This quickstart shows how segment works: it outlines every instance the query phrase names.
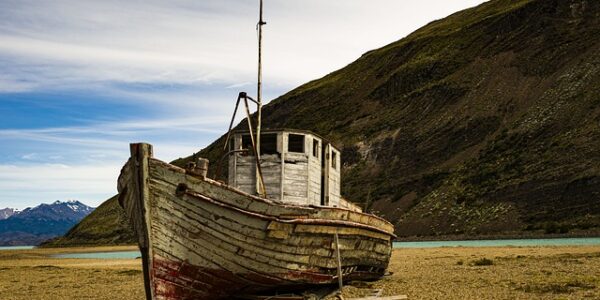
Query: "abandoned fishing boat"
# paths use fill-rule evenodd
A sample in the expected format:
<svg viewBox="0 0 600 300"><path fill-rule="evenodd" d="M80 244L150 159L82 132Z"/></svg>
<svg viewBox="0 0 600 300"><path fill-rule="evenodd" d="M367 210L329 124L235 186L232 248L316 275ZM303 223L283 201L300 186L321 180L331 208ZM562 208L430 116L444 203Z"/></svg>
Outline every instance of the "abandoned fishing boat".
<svg viewBox="0 0 600 300"><path fill-rule="evenodd" d="M185 170L152 157L152 146L147 144L131 144L131 157L122 169L118 182L119 200L132 221L138 237L144 265L147 299L226 299L231 296L273 290L283 290L338 283L338 265L344 280L373 280L383 276L390 258L393 234L393 225L374 215L362 213L360 209L340 196L340 151L317 134L296 130L266 130L262 133L261 164L266 197L256 192L258 182L256 157L246 151L235 151L252 147L249 132L233 132L227 184L206 177L206 161L202 159Z"/></svg>
<svg viewBox="0 0 600 300"><path fill-rule="evenodd" d="M237 296L269 291L284 291L335 284L341 284L342 280L374 280L383 276L388 265L392 249L393 225L375 215L363 213L360 208L340 196L341 167L340 150L327 140L314 133L300 130L282 129L261 130L261 59L262 21L262 0L258 25L259 39L258 97L255 101L245 93L239 93L235 110L243 99L248 127L247 131L232 131L235 112L230 124L224 150L228 163L227 183L207 177L208 159L198 159L181 168L154 158L151 144L130 144L131 156L122 169L118 181L119 201L133 224L142 255L146 295L147 299L228 299ZM254 131L248 105L249 101L257 105L256 126Z"/></svg>

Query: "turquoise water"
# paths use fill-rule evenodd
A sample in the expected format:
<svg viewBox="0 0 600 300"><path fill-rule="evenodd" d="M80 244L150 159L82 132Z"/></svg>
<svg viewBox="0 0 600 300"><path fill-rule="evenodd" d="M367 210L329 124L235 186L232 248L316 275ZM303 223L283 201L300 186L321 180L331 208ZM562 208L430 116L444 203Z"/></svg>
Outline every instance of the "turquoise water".
<svg viewBox="0 0 600 300"><path fill-rule="evenodd" d="M492 247L515 246L567 246L590 245L600 245L600 237L594 238L567 238L545 239L518 239L496 240L480 240L458 241L434 241L412 242L393 242L393 248L425 248L448 247Z"/></svg>
<svg viewBox="0 0 600 300"><path fill-rule="evenodd" d="M114 252L102 252L80 253L71 253L54 255L53 257L58 258L70 258L93 259L134 259L142 256L139 251L116 251Z"/></svg>
<svg viewBox="0 0 600 300"><path fill-rule="evenodd" d="M33 246L0 246L0 251L3 250L25 250L32 249L35 247Z"/></svg>
<svg viewBox="0 0 600 300"><path fill-rule="evenodd" d="M394 248L425 248L448 247L492 247L515 246L567 246L590 245L600 245L600 237L594 238L567 238L545 239L518 239L496 240L480 240L458 241L434 241L412 242L394 242ZM52 256L58 258L111 259L133 259L141 257L140 251L117 251L113 252L72 253L70 253ZM0 250L22 250L33 249L35 246L1 246Z"/></svg>

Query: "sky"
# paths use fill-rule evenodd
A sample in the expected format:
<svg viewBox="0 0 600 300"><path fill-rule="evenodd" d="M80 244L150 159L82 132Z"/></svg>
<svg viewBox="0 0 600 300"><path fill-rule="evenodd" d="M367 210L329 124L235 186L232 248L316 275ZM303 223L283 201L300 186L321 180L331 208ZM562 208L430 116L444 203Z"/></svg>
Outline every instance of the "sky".
<svg viewBox="0 0 600 300"><path fill-rule="evenodd" d="M226 131L239 91L245 91L254 97L256 92L257 31L258 0L169 0L120 1L112 0L0 0L0 207L24 208L61 200L79 200L91 206L97 206L116 193L116 181L121 167L129 155L129 142L153 143L156 158L166 161L187 156L205 147ZM264 0L263 81L263 100L267 102L308 81L319 78L352 62L366 52L399 40L424 25L460 10L480 4L483 0L429 0L411 1L389 0L301 0Z"/></svg>

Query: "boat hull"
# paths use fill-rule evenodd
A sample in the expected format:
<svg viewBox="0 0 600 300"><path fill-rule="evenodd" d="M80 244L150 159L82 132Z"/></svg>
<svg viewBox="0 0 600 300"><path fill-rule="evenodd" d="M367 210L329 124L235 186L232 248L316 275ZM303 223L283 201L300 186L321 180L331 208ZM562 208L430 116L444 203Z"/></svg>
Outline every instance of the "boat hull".
<svg viewBox="0 0 600 300"><path fill-rule="evenodd" d="M338 235L343 280L373 280L382 276L389 263L393 226L386 221L375 216L338 208L287 205L247 194L215 181L187 174L185 170L152 158L151 146L146 144L131 144L132 156L122 170L119 182L120 202L132 221L143 256L147 299L227 299L233 296L268 291L284 291L337 283L337 263L335 235Z"/></svg>

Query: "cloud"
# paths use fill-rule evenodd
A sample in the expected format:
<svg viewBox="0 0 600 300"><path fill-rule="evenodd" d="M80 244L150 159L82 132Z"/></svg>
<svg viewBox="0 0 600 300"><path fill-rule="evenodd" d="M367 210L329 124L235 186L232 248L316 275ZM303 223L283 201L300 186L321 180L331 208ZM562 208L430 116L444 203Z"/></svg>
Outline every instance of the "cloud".
<svg viewBox="0 0 600 300"><path fill-rule="evenodd" d="M0 142L23 141L31 142L31 149L38 148L43 144L47 152L43 155L37 152L27 152L19 157L24 160L67 160L80 162L84 161L95 161L99 159L111 161L122 161L128 157L128 143L135 141L143 141L154 143L156 147L156 152L163 160L170 160L188 155L196 151L224 132L227 121L219 116L201 118L187 117L168 119L136 119L108 122L93 122L83 126L52 127L36 129L0 129ZM20 146L21 149L27 149L27 146Z"/></svg>
<svg viewBox="0 0 600 300"><path fill-rule="evenodd" d="M27 91L32 90L36 85L28 82L20 81L19 79L13 78L6 74L0 74L0 93L18 93Z"/></svg>
<svg viewBox="0 0 600 300"><path fill-rule="evenodd" d="M101 82L144 83L174 83L188 85L216 83L235 87L238 83L255 82L257 45L255 28L257 9L257 3L250 1L124 1L57 0L53 1L9 1L0 2L0 66L17 77L3 83L0 77L0 91L17 91L91 85ZM478 4L481 0L444 1L438 0L425 0L418 3L392 0L381 0L376 3L359 0L337 1L279 1L268 1L265 5L265 19L264 62L266 87L282 85L288 88L326 74L345 65L369 50L395 41L433 19L443 17L459 9Z"/></svg>
<svg viewBox="0 0 600 300"><path fill-rule="evenodd" d="M33 160L38 158L40 156L36 153L30 153L23 155L20 157L24 160Z"/></svg>
<svg viewBox="0 0 600 300"><path fill-rule="evenodd" d="M78 199L95 206L116 193L116 179L121 166L115 165L97 165L73 166L61 164L5 165L0 165L0 207L8 207L23 208L37 205L41 202L47 202L60 199Z"/></svg>

